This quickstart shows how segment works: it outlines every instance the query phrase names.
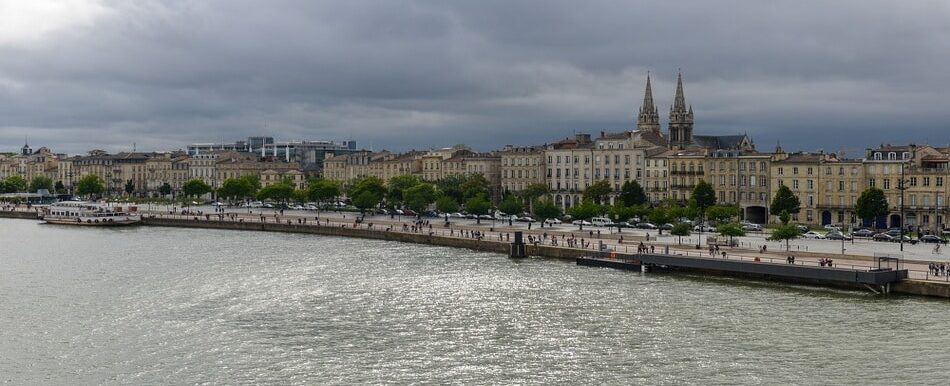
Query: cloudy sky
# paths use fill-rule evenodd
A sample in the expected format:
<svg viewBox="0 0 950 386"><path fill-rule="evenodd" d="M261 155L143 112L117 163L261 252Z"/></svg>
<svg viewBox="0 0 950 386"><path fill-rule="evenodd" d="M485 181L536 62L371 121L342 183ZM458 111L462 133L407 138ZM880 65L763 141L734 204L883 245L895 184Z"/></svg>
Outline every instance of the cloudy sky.
<svg viewBox="0 0 950 386"><path fill-rule="evenodd" d="M654 94L664 119L671 103L677 69L683 69L687 101L695 110L697 134L749 133L761 150L771 150L779 140L786 149L845 151L852 157L866 147L884 143L927 142L946 146L950 140L950 70L950 1L582 1L311 1L0 0L0 151L16 151L27 135L31 144L73 154L96 148L112 151L177 149L193 142L232 141L252 135L270 135L279 139L354 139L366 148L402 150L466 143L484 151L508 144L538 144L580 133L633 128L648 70L653 76Z"/></svg>

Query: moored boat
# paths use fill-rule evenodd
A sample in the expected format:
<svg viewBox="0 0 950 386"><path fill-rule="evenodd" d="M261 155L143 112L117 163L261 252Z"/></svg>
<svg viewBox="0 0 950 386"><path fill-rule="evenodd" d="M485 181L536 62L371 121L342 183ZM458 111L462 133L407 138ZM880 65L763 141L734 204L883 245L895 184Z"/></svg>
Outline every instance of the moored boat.
<svg viewBox="0 0 950 386"><path fill-rule="evenodd" d="M140 223L141 219L140 216L129 211L123 211L121 207L111 207L96 203L77 201L65 201L52 204L43 210L43 219L46 223L57 224L99 226L106 226L129 225Z"/></svg>

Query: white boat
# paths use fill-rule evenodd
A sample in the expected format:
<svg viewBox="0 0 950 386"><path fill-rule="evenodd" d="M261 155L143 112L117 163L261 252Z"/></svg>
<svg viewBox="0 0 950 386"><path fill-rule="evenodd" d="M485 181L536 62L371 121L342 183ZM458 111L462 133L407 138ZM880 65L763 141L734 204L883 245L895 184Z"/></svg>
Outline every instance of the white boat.
<svg viewBox="0 0 950 386"><path fill-rule="evenodd" d="M43 219L46 223L76 225L103 226L112 226L138 224L141 220L140 215L135 214L125 211L120 207L111 207L96 203L77 201L65 201L52 204L43 210Z"/></svg>

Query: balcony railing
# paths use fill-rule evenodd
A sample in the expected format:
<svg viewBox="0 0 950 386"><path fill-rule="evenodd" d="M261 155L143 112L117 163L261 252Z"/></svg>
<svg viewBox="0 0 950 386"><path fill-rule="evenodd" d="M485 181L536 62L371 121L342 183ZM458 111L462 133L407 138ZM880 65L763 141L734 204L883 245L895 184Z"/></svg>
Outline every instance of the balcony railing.
<svg viewBox="0 0 950 386"><path fill-rule="evenodd" d="M689 171L675 170L671 170L670 173L674 175L688 175L692 176L697 175L702 175L705 173L702 171Z"/></svg>

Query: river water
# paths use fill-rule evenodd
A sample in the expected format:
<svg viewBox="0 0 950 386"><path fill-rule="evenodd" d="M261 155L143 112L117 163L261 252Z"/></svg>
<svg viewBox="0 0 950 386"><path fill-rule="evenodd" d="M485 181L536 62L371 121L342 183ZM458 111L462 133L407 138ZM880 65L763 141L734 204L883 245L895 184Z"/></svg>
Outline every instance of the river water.
<svg viewBox="0 0 950 386"><path fill-rule="evenodd" d="M458 249L311 235L143 227L108 229L45 225L33 221L0 219L0 384L712 384L945 384L950 360L950 312L945 301L908 297L877 297L865 293L668 274L644 274L575 266L570 262L542 259L511 260L502 255Z"/></svg>

